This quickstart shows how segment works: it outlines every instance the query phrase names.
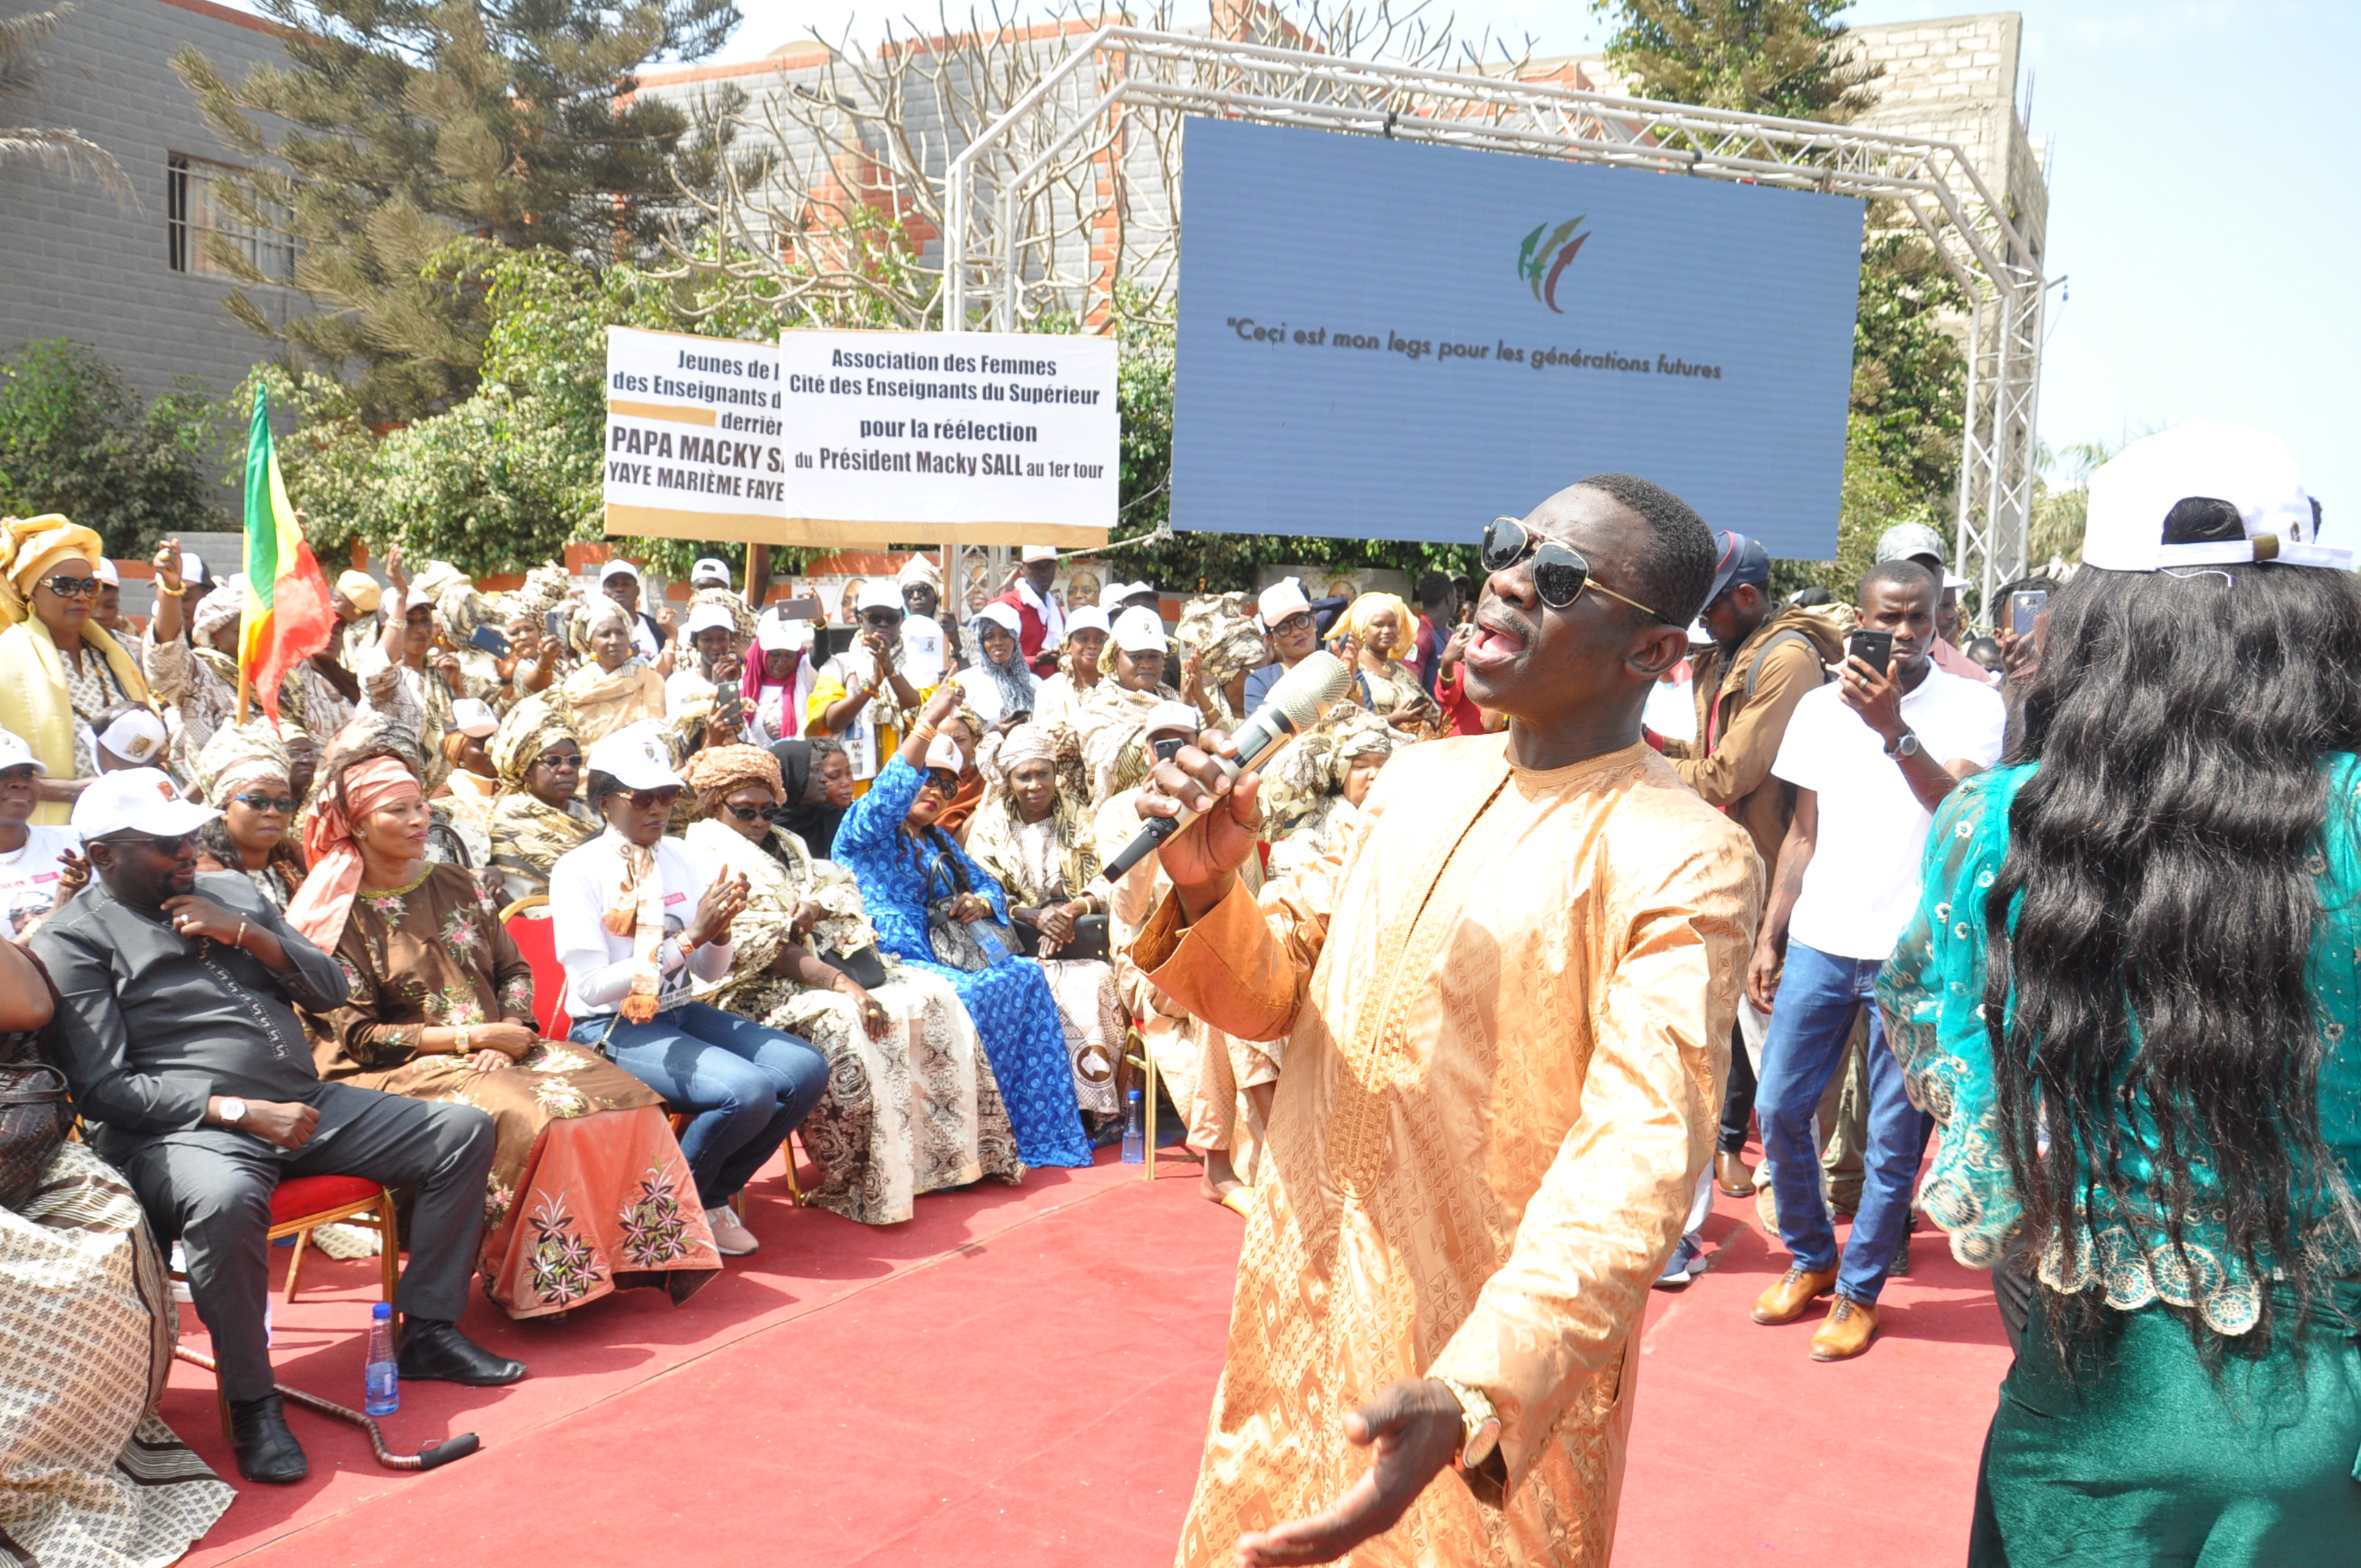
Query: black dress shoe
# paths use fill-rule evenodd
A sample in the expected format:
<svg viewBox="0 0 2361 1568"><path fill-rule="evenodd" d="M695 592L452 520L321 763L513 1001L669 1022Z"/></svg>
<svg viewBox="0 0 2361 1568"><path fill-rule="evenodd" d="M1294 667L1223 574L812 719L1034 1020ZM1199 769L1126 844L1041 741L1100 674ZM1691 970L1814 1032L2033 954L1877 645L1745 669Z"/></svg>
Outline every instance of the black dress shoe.
<svg viewBox="0 0 2361 1568"><path fill-rule="evenodd" d="M525 1377L528 1369L521 1362L494 1355L465 1336L454 1322L412 1319L408 1323L398 1356L398 1372L404 1380L440 1380L481 1387L508 1385Z"/></svg>
<svg viewBox="0 0 2361 1568"><path fill-rule="evenodd" d="M290 1485L302 1480L308 1474L308 1460L284 1420L281 1397L275 1392L256 1399L232 1403L230 1409L234 1449L239 1473L247 1480L261 1484Z"/></svg>

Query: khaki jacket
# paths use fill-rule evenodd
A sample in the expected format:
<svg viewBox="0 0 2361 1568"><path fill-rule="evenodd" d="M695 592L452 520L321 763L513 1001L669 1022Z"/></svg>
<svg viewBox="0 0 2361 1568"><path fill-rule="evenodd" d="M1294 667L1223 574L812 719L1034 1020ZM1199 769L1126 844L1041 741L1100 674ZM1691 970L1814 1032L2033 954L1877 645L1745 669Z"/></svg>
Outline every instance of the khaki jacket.
<svg viewBox="0 0 2361 1568"><path fill-rule="evenodd" d="M1802 697L1823 683L1826 664L1842 656L1842 633L1833 620L1809 609L1789 608L1768 620L1732 653L1717 646L1697 656L1692 666L1697 712L1697 741L1667 745L1666 755L1685 781L1748 831L1763 861L1766 890L1793 813L1793 789L1770 774L1790 716Z"/></svg>

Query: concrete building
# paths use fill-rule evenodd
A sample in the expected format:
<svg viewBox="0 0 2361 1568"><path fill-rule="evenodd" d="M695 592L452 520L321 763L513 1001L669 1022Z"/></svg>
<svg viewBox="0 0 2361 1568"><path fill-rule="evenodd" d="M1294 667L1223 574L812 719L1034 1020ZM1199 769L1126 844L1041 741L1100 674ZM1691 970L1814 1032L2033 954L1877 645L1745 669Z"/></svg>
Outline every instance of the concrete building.
<svg viewBox="0 0 2361 1568"><path fill-rule="evenodd" d="M246 232L211 200L211 177L229 160L169 61L182 47L192 44L234 80L254 65L284 62L274 29L258 17L205 0L80 0L57 34L42 46L30 83L5 94L7 123L72 128L115 155L137 198L126 203L100 184L21 163L0 166L0 354L12 353L31 340L64 336L89 346L117 367L133 387L148 395L170 389L176 377L193 376L220 394L231 390L273 345L227 315L221 302L233 284L205 255L205 237L220 233L247 250L268 274L289 275L293 255L281 238ZM290 291L265 286L247 292L266 313L283 321L294 298Z"/></svg>

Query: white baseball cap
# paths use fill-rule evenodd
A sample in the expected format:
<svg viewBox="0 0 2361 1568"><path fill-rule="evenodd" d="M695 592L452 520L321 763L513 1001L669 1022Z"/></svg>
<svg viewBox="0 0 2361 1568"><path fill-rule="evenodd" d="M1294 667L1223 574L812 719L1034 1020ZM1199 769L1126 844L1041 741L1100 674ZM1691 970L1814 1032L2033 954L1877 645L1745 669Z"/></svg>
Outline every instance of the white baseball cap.
<svg viewBox="0 0 2361 1568"><path fill-rule="evenodd" d="M1126 651L1135 652L1150 649L1166 650L1169 646L1161 620L1155 612L1144 607L1135 607L1121 613L1112 623L1112 636L1117 645Z"/></svg>
<svg viewBox="0 0 2361 1568"><path fill-rule="evenodd" d="M1069 638L1075 632L1084 630L1111 632L1112 627L1104 609L1095 605L1076 608L1068 611L1066 617L1066 632Z"/></svg>
<svg viewBox="0 0 2361 1568"><path fill-rule="evenodd" d="M1058 556L1058 550L1053 545L1024 545L1021 550L1021 562L1027 565L1042 561L1055 561Z"/></svg>
<svg viewBox="0 0 2361 1568"><path fill-rule="evenodd" d="M628 576L635 582L640 581L640 573L635 565L628 560L618 558L605 563L600 569L598 581L602 584L619 576Z"/></svg>
<svg viewBox="0 0 2361 1568"><path fill-rule="evenodd" d="M500 719L489 704L480 698L464 697L453 701L449 715L449 728L476 739L488 738L499 729Z"/></svg>
<svg viewBox="0 0 2361 1568"><path fill-rule="evenodd" d="M100 749L134 765L144 765L167 745L169 736L163 721L146 707L133 707L121 714L95 739Z"/></svg>
<svg viewBox="0 0 2361 1568"><path fill-rule="evenodd" d="M976 620L987 620L998 625L1014 636L1022 635L1022 620L1017 611L1004 601L994 600L977 612Z"/></svg>
<svg viewBox="0 0 2361 1568"><path fill-rule="evenodd" d="M862 613L873 609L892 609L900 613L906 609L900 587L893 578L880 576L865 579L856 602L856 609Z"/></svg>
<svg viewBox="0 0 2361 1568"><path fill-rule="evenodd" d="M924 765L927 771L943 770L956 776L963 773L967 760L957 742L949 736L939 734L930 740L925 755Z"/></svg>
<svg viewBox="0 0 2361 1568"><path fill-rule="evenodd" d="M2316 543L2312 508L2291 455L2277 437L2254 426L2193 420L2129 444L2090 477L2082 563L2107 571L2145 571L2230 565L2258 561L2350 571L2354 553ZM2181 501L2195 499L2219 500L2236 510L2244 536L2235 540L2166 544L2162 536L2168 518Z"/></svg>
<svg viewBox="0 0 2361 1568"><path fill-rule="evenodd" d="M1174 700L1164 700L1155 705L1147 715L1142 734L1148 736L1177 730L1185 730L1193 738L1202 726L1202 717L1192 705Z"/></svg>
<svg viewBox="0 0 2361 1568"><path fill-rule="evenodd" d="M0 771L30 765L38 773L47 775L47 766L33 751L25 740L11 731L0 728Z"/></svg>
<svg viewBox="0 0 2361 1568"><path fill-rule="evenodd" d="M102 557L95 562L94 574L104 584L119 587L121 581L118 570L112 559Z"/></svg>
<svg viewBox="0 0 2361 1568"><path fill-rule="evenodd" d="M586 771L609 774L629 789L642 790L684 786L684 782L672 768L669 749L655 723L645 720L627 726L607 736L593 746L586 758Z"/></svg>
<svg viewBox="0 0 2361 1568"><path fill-rule="evenodd" d="M1262 590L1257 602L1259 617L1265 630L1297 613L1311 610L1312 605L1298 578L1290 576Z"/></svg>
<svg viewBox="0 0 2361 1568"><path fill-rule="evenodd" d="M162 839L181 839L222 815L217 810L185 799L162 770L137 767L99 775L83 789L71 809L71 827L85 842L122 832L136 832Z"/></svg>
<svg viewBox="0 0 2361 1568"><path fill-rule="evenodd" d="M779 651L799 652L810 647L814 640L813 629L808 621L767 615L756 622L755 637L757 645L764 652Z"/></svg>
<svg viewBox="0 0 2361 1568"><path fill-rule="evenodd" d="M211 581L209 570L200 556L192 552L183 551L181 555L181 573L184 584L205 584Z"/></svg>
<svg viewBox="0 0 2361 1568"><path fill-rule="evenodd" d="M717 557L705 557L696 560L688 576L692 587L709 584L726 588L731 586L731 574L727 563Z"/></svg>
<svg viewBox="0 0 2361 1568"><path fill-rule="evenodd" d="M692 639L706 630L726 629L735 632L737 624L735 617L723 606L706 601L691 609L686 626L686 635Z"/></svg>

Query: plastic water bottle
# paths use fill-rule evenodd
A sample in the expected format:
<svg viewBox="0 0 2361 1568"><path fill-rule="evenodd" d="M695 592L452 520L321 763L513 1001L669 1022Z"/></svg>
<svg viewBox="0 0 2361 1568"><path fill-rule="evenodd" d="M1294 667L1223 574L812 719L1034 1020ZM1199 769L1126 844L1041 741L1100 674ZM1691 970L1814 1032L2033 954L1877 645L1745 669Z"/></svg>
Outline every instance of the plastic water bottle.
<svg viewBox="0 0 2361 1568"><path fill-rule="evenodd" d="M390 1303L374 1303L365 1376L365 1413L375 1418L397 1412L400 1405L399 1375L393 1336Z"/></svg>
<svg viewBox="0 0 2361 1568"><path fill-rule="evenodd" d="M1143 1164L1145 1157L1145 1135L1141 1091L1136 1089L1128 1091L1121 1150L1121 1161L1127 1164Z"/></svg>

